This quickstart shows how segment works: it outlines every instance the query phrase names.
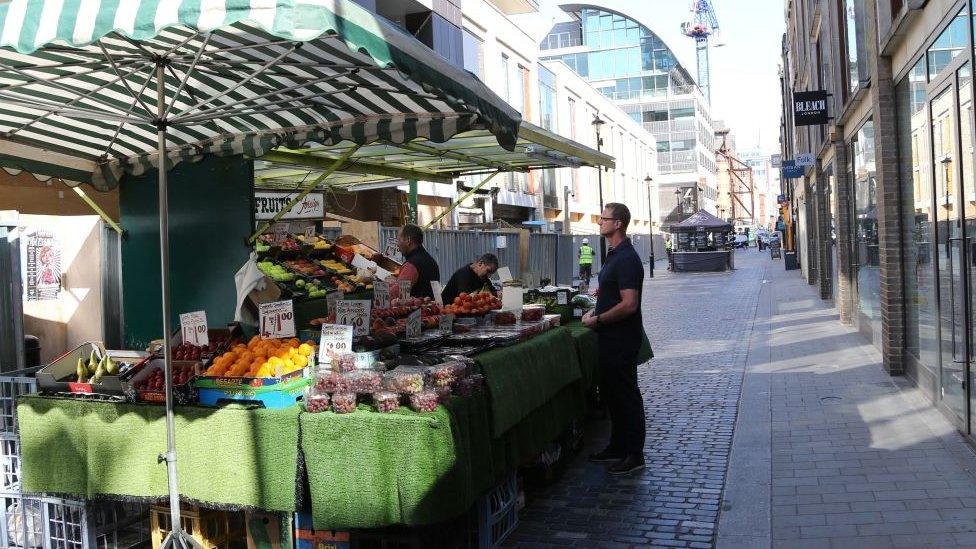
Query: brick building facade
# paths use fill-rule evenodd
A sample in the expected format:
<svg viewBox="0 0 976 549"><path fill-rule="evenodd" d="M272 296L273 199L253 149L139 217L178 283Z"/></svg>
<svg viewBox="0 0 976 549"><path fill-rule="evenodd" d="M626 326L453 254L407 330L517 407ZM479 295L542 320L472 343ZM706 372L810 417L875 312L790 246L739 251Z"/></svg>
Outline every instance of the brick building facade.
<svg viewBox="0 0 976 549"><path fill-rule="evenodd" d="M797 224L794 241L805 279L820 289L820 297L833 302L842 321L854 326L883 353L885 366L891 375L907 375L922 387L961 431L971 435L976 424L976 323L976 158L972 84L973 50L973 9L970 0L789 0L786 4L787 29L783 42L782 80L783 100L781 151L786 161L801 153L813 153L817 160L801 178L781 180L790 216ZM796 126L792 111L794 92L826 90L830 119L826 125Z"/></svg>

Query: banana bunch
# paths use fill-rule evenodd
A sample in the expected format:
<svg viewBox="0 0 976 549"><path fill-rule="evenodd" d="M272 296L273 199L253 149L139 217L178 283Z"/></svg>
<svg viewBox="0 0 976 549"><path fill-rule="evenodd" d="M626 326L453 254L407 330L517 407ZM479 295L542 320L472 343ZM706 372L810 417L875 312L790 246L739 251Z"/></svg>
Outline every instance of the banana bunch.
<svg viewBox="0 0 976 549"><path fill-rule="evenodd" d="M96 360L96 353L93 348L87 361L87 363L83 357L79 357L76 366L76 372L79 383L88 383L95 384L100 382L103 376L108 375L117 375L119 370L118 364L109 357L107 353L104 353L101 359Z"/></svg>

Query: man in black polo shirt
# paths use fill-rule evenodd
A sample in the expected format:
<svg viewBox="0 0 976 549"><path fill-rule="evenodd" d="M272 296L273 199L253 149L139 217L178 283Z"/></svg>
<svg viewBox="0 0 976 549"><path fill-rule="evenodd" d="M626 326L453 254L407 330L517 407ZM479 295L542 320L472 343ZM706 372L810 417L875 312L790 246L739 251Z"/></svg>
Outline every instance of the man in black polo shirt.
<svg viewBox="0 0 976 549"><path fill-rule="evenodd" d="M618 476L642 469L645 463L643 452L646 428L643 401L638 385L637 366L646 341L640 308L644 273L644 268L626 233L631 216L628 208L621 203L610 203L605 206L600 219L600 233L609 245L606 260L599 273L599 287L596 307L582 318L583 324L598 331L599 340L600 382L601 395L607 404L611 422L611 438L607 448L590 456L591 461L611 463L607 471Z"/></svg>
<svg viewBox="0 0 976 549"><path fill-rule="evenodd" d="M444 287L442 294L442 301L445 305L453 303L454 299L462 293L473 293L481 290L488 286L488 278L498 270L499 259L494 254L488 253L483 255L473 263L462 267L456 271Z"/></svg>
<svg viewBox="0 0 976 549"><path fill-rule="evenodd" d="M423 231L418 225L407 224L401 230L398 236L397 245L405 260L404 264L401 268L398 279L411 280L411 297L434 297L431 282L440 280L439 268L437 263L423 246Z"/></svg>

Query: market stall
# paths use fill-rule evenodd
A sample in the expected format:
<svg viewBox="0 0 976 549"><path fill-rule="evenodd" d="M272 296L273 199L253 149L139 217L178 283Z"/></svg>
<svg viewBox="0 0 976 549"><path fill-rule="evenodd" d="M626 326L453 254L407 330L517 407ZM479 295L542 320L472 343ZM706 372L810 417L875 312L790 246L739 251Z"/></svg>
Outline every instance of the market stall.
<svg viewBox="0 0 976 549"><path fill-rule="evenodd" d="M676 244L670 258L672 270L676 272L702 272L731 270L733 266L734 251L727 244L728 234L734 229L730 223L702 210L692 215L684 221L671 225L670 230Z"/></svg>

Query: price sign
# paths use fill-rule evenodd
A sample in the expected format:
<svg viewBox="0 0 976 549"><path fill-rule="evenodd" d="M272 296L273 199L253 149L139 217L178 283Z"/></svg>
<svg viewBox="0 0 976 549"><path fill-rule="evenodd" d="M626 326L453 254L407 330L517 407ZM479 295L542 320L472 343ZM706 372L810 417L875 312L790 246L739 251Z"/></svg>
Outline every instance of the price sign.
<svg viewBox="0 0 976 549"><path fill-rule="evenodd" d="M451 333L453 330L453 326L455 318L455 315L451 314L441 314L439 321L439 329Z"/></svg>
<svg viewBox="0 0 976 549"><path fill-rule="evenodd" d="M412 282L409 280L401 279L398 280L399 286L399 295L401 299L403 299L411 297L411 292Z"/></svg>
<svg viewBox="0 0 976 549"><path fill-rule="evenodd" d="M390 307L390 296L389 285L385 284L374 284L374 291L373 308L385 309Z"/></svg>
<svg viewBox="0 0 976 549"><path fill-rule="evenodd" d="M388 271L377 265L375 269L375 280L384 280L388 277L392 276L392 273Z"/></svg>
<svg viewBox="0 0 976 549"><path fill-rule="evenodd" d="M410 314L407 318L406 327L406 336L408 339L419 338L421 334L422 327L421 316L421 310L417 309Z"/></svg>
<svg viewBox="0 0 976 549"><path fill-rule="evenodd" d="M499 281L503 284L512 280L512 276L511 271L507 266L503 266L497 270L497 274L499 278Z"/></svg>
<svg viewBox="0 0 976 549"><path fill-rule="evenodd" d="M296 333L294 321L293 302L289 300L280 301L260 304L259 309L259 327L261 336L263 339L295 337Z"/></svg>
<svg viewBox="0 0 976 549"><path fill-rule="evenodd" d="M351 262L352 266L358 269L362 269L367 270L371 268L375 268L376 266L374 262L368 260L360 254L355 254Z"/></svg>
<svg viewBox="0 0 976 549"><path fill-rule="evenodd" d="M205 310L180 314L181 333L183 342L191 343L198 346L208 346L209 342L208 327L206 314Z"/></svg>
<svg viewBox="0 0 976 549"><path fill-rule="evenodd" d="M312 226L306 227L304 231L304 235L306 239L309 239L315 236L315 227L313 224Z"/></svg>
<svg viewBox="0 0 976 549"><path fill-rule="evenodd" d="M344 295L342 291L329 292L326 296L327 304L327 312L333 315L336 311L336 303L343 299Z"/></svg>
<svg viewBox="0 0 976 549"><path fill-rule="evenodd" d="M276 223L273 228L273 232L276 234L282 235L286 234L290 232L290 223Z"/></svg>
<svg viewBox="0 0 976 549"><path fill-rule="evenodd" d="M352 352L353 327L348 325L323 324L321 329L319 353L319 364L325 364L335 354L348 352Z"/></svg>
<svg viewBox="0 0 976 549"><path fill-rule="evenodd" d="M433 292L434 300L437 305L443 306L443 296L442 298L443 287L439 281L431 281L431 285Z"/></svg>
<svg viewBox="0 0 976 549"><path fill-rule="evenodd" d="M336 303L336 323L353 327L353 332L354 336L359 336L368 335L370 330L370 323L371 301L367 300L343 300Z"/></svg>
<svg viewBox="0 0 976 549"><path fill-rule="evenodd" d="M557 305L568 305L568 292L561 290L557 292L556 297Z"/></svg>

